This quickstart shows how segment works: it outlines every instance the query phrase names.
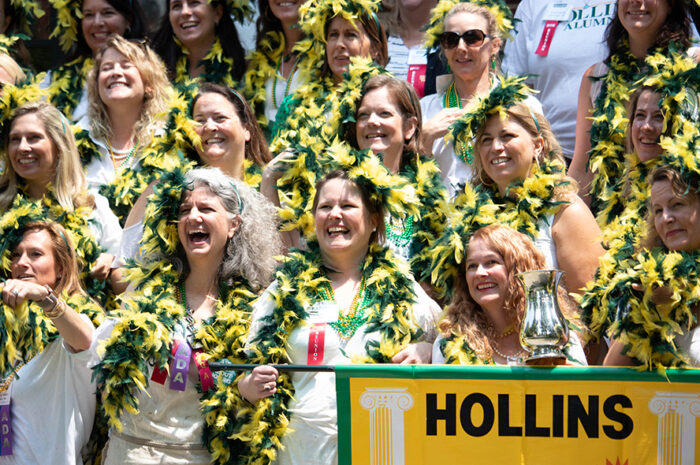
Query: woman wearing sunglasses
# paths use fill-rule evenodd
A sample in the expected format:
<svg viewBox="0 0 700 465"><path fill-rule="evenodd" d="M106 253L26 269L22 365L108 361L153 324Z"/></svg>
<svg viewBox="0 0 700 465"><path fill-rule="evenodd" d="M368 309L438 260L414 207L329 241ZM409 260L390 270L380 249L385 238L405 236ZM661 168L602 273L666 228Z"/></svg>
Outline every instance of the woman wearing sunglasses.
<svg viewBox="0 0 700 465"><path fill-rule="evenodd" d="M452 195L471 178L471 170L466 161L457 155L452 144L444 139L449 127L464 113L463 109L476 99L488 95L494 82L494 75L497 71L498 55L502 41L496 16L489 8L469 3L458 3L447 12L442 22L443 32L439 34L439 46L452 74L437 77L437 93L423 98L420 105L424 116L422 143L424 150L437 160L448 192ZM443 0L433 11L431 24L435 25L440 20L439 16L445 11L444 2L454 0ZM533 109L541 113L541 107L535 99ZM426 46L431 47L431 40L428 39Z"/></svg>

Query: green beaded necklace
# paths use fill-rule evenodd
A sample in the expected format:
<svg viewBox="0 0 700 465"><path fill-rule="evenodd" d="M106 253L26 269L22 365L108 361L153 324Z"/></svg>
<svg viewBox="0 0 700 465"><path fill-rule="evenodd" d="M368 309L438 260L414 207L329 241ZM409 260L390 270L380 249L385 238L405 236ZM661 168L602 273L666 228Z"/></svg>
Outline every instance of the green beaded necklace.
<svg viewBox="0 0 700 465"><path fill-rule="evenodd" d="M461 99L455 85L454 79L448 87L445 95L443 99L443 108L454 108L459 107L461 110L463 107ZM456 151L458 158L466 164L471 164L473 159L473 147L471 143L467 144L460 144L460 149Z"/></svg>
<svg viewBox="0 0 700 465"><path fill-rule="evenodd" d="M409 216L400 224L394 224L393 220L388 223L387 232L387 237L389 241L398 247L404 247L408 245L412 239L414 220L413 216Z"/></svg>
<svg viewBox="0 0 700 465"><path fill-rule="evenodd" d="M344 313L340 313L337 322L330 322L329 324L338 334L343 342L347 342L354 334L358 328L364 324L367 320L364 310L368 304L367 300L365 277L363 276L361 280L360 286L352 301L348 311ZM329 282L326 282L319 292L321 299L328 301L336 301L332 287Z"/></svg>
<svg viewBox="0 0 700 465"><path fill-rule="evenodd" d="M280 70L283 60L283 56L280 56L276 68L272 87L272 91L273 107L278 109L277 97L276 99L277 85L278 77L281 76ZM291 83L299 61L299 57L297 56L294 62L289 76L286 82L285 90L283 98L287 97Z"/></svg>

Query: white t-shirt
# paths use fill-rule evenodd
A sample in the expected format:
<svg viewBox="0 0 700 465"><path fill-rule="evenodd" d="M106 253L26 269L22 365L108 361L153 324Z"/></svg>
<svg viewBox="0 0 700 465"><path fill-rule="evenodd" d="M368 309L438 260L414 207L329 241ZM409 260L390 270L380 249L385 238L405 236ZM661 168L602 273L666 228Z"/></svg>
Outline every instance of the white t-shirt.
<svg viewBox="0 0 700 465"><path fill-rule="evenodd" d="M420 44L410 48L405 45L400 36L389 36L387 44L388 48L389 62L385 68L396 77L402 80L409 82L415 89L419 97L423 97L425 93L424 91L428 58L427 57L427 50Z"/></svg>
<svg viewBox="0 0 700 465"><path fill-rule="evenodd" d="M88 365L91 355L88 350L72 354L65 345L61 335L39 354L18 370L18 376L12 382L11 401L13 440L13 455L0 457L0 465L82 465L81 450L88 441L93 425L96 401L95 393L96 389L95 383L91 381L92 372ZM81 318L92 324L87 316L80 314Z"/></svg>
<svg viewBox="0 0 700 465"><path fill-rule="evenodd" d="M505 46L502 67L504 73L512 75L534 74L527 82L535 89L540 91L538 97L544 107L545 115L549 121L566 157L571 159L574 150L576 119L579 87L586 69L595 63L603 60L607 55L607 48L603 41L605 29L612 19L616 0L571 0L559 1L555 3L567 3L571 9L567 20L559 23L553 35L548 54L543 57L535 53L542 36L550 5L555 2L540 0L521 0L514 18L521 20L516 25L517 32Z"/></svg>
<svg viewBox="0 0 700 465"><path fill-rule="evenodd" d="M282 439L283 449L278 451L277 465L332 465L338 463L337 438L337 418L335 380L334 373L293 372L291 377L295 390L294 398L289 406L290 418L289 431ZM365 355L365 346L369 340L379 340L379 332L365 333L364 326L359 327L347 342L343 342L336 331L326 324L322 365L350 364L353 355ZM425 331L424 340L431 342L435 336L435 326L439 312L439 308L418 284L413 281L413 288L417 296L417 303L413 305L413 315L419 326ZM310 323L304 322L289 334L287 346L291 364L307 364L310 327ZM248 338L251 342L261 328L261 319L271 314L276 305L270 293L276 290L278 284L274 282L255 304ZM336 315L328 321L336 321L339 309L334 301L320 301L327 312L319 312L319 316L325 313ZM329 322L318 319L313 322L324 323Z"/></svg>

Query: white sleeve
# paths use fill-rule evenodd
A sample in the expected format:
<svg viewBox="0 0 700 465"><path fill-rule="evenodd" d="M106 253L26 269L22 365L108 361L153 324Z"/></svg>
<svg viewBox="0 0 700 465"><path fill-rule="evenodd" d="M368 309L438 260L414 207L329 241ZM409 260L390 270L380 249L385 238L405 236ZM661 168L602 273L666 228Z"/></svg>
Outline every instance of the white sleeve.
<svg viewBox="0 0 700 465"><path fill-rule="evenodd" d="M253 341L259 332L263 325L262 319L271 315L276 307L276 305L273 294L277 289L278 286L275 280L253 304L253 309L251 317L251 321L246 342L246 348L250 347L250 342Z"/></svg>
<svg viewBox="0 0 700 465"><path fill-rule="evenodd" d="M523 0L518 6L515 15L515 30L510 33L514 37L507 41L504 47L504 55L501 66L504 75L520 75L532 72L528 68L528 53L530 53L527 48L527 34L531 29L537 27L532 22L529 0Z"/></svg>
<svg viewBox="0 0 700 465"><path fill-rule="evenodd" d="M104 341L110 337L115 326L116 326L117 320L112 318L109 318L102 323L93 333L91 345L89 350L90 354L89 366L93 367L99 363L102 359L104 354L102 347L100 347Z"/></svg>
<svg viewBox="0 0 700 465"><path fill-rule="evenodd" d="M432 364L444 364L445 359L440 348L441 341L443 340L443 336L439 335L436 339L433 344L432 353Z"/></svg>
<svg viewBox="0 0 700 465"><path fill-rule="evenodd" d="M95 200L95 207L91 216L90 227L99 245L104 248L106 252L116 257L119 256L122 233L122 229L117 218L112 211L106 198L99 194L92 192Z"/></svg>
<svg viewBox="0 0 700 465"><path fill-rule="evenodd" d="M413 281L413 288L417 298L416 302L413 306L413 314L414 318L424 333L419 340L422 342L433 342L437 336L437 325L441 312L441 308L423 289L417 282Z"/></svg>
<svg viewBox="0 0 700 465"><path fill-rule="evenodd" d="M140 241L144 232L144 225L142 220L136 223L123 229L118 258L115 262L118 266L123 266L128 258L134 260L140 257L139 251Z"/></svg>

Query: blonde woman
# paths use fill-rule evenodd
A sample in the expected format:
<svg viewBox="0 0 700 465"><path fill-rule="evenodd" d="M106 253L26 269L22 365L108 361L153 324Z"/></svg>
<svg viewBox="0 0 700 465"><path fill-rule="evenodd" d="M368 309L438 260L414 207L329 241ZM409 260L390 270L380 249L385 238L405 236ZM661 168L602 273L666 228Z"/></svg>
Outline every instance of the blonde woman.
<svg viewBox="0 0 700 465"><path fill-rule="evenodd" d="M87 115L78 124L86 130L78 134L83 162L86 167L87 179L91 189L98 189L102 186L114 182L125 170L139 170L143 150L164 125L163 116L167 109L168 81L164 65L155 53L147 46L129 41L117 35L112 35L95 56L95 64L88 75L89 106Z"/></svg>
<svg viewBox="0 0 700 465"><path fill-rule="evenodd" d="M91 194L82 168L71 128L66 118L51 104L44 102L35 102L20 107L10 116L9 131L2 156L5 169L0 176L0 210L6 215L13 215L16 208L28 201L39 201L45 210L46 215L60 222L76 239L82 271L97 281L104 281L110 276L111 264L119 248L121 229L105 198L96 194ZM113 283L119 280L117 276L111 276ZM96 289L86 283L89 292Z"/></svg>

